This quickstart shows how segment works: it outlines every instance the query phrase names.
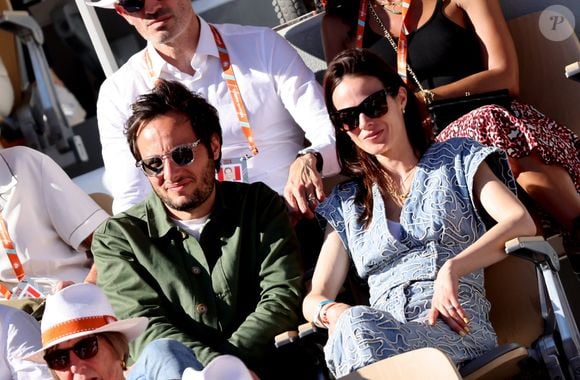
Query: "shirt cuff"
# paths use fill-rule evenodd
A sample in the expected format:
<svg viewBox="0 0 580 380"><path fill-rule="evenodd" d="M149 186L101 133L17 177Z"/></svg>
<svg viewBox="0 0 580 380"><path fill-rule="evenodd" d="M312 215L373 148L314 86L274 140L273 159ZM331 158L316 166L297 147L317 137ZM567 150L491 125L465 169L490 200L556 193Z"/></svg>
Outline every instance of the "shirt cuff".
<svg viewBox="0 0 580 380"><path fill-rule="evenodd" d="M316 168L318 172L322 175L323 165L324 163L323 158L321 153L314 149L310 148L306 148L299 151L297 157L299 157L303 156L307 154L312 154L315 156L316 160Z"/></svg>

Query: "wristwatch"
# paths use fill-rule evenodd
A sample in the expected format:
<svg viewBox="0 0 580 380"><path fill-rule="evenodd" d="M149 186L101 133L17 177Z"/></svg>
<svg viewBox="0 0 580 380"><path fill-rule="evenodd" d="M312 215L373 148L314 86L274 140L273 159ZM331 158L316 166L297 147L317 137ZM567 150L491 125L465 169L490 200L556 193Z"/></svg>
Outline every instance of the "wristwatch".
<svg viewBox="0 0 580 380"><path fill-rule="evenodd" d="M316 151L317 150L310 148L300 150L296 158L309 154L313 154L315 156L316 162L316 168L319 173L322 173L323 165L323 158L320 152Z"/></svg>

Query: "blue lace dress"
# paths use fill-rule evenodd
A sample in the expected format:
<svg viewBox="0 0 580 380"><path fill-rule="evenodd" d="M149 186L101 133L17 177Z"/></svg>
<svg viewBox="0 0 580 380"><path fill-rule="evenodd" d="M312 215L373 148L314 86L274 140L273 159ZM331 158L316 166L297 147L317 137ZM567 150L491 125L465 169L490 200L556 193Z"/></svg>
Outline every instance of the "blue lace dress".
<svg viewBox="0 0 580 380"><path fill-rule="evenodd" d="M367 230L357 221L363 207L354 201L359 185L355 180L338 185L327 199L317 208L317 212L325 218L338 233L360 277L368 282L370 294L369 306L354 306L341 315L334 333L329 338L324 350L329 369L338 377L384 358L423 347L436 347L446 353L457 364L476 357L496 345L496 337L488 318L490 305L485 296L482 269L462 277L459 286L459 300L470 319L470 333L463 338L451 329L440 318L433 327L427 323L437 271L445 261L461 252L480 237L486 230L482 216L475 207L473 193L473 179L478 168L484 160L505 184L515 192L515 184L504 153L496 148L484 146L471 140L456 138L432 145L419 161L410 195L404 203L400 217L401 232L398 240L388 230L384 203L377 188L373 186L373 219Z"/></svg>

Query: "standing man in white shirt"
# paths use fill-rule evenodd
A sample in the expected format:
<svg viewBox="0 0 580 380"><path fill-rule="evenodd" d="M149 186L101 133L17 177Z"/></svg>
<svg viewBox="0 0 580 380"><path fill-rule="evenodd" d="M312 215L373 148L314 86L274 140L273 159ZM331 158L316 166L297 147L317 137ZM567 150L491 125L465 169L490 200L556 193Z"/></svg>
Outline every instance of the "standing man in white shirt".
<svg viewBox="0 0 580 380"><path fill-rule="evenodd" d="M336 174L339 170L335 152L334 132L326 111L319 84L294 49L281 37L269 28L234 25L211 25L196 15L189 0L100 0L89 4L106 8L113 8L148 41L147 47L130 58L128 62L104 82L101 88L97 105L97 114L107 178L111 184L114 198L113 211L117 214L144 199L150 191L146 178L135 166L123 133L125 123L131 113L130 105L140 95L149 92L158 78L179 81L192 91L199 93L218 109L223 129L223 164L236 166L243 180L247 182L261 181L285 196L291 209L312 218L314 208L324 197L321 177ZM303 150L305 136L313 145ZM241 100L234 103L232 97ZM224 73L227 68L234 70Z"/></svg>

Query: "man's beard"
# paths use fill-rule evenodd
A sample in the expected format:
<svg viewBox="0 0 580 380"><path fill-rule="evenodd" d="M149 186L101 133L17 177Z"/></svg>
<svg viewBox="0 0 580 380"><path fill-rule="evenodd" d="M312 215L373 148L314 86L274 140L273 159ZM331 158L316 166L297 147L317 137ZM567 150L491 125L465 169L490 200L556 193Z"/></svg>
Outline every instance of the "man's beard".
<svg viewBox="0 0 580 380"><path fill-rule="evenodd" d="M155 192L165 205L173 210L182 211L187 211L195 209L202 205L210 196L215 186L215 163L209 159L206 168L192 194L187 196L187 199L178 203L171 199L167 193L160 194L159 189L154 189Z"/></svg>

